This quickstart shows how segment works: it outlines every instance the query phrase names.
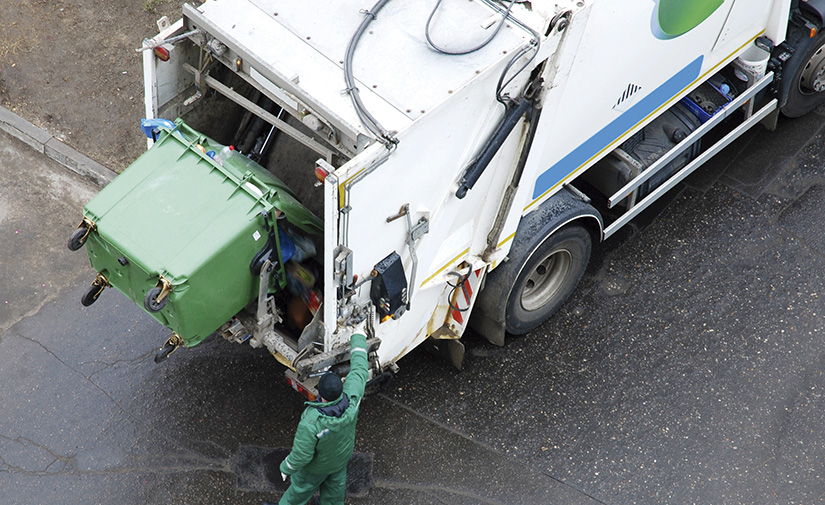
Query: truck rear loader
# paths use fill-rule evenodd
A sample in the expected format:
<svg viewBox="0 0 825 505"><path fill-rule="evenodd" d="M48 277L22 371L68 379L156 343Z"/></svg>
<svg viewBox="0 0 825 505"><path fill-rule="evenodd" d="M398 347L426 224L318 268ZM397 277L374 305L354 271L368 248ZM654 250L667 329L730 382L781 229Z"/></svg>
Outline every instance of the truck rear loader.
<svg viewBox="0 0 825 505"><path fill-rule="evenodd" d="M500 0L449 0L288 2L281 0L209 0L198 6L184 5L180 21L159 20L159 34L142 42L148 150L85 207L83 221L68 242L72 250L86 245L97 276L82 302L89 305L111 284L173 331L158 358L181 346L194 346L212 333L267 349L284 365L291 386L313 398L317 374L329 368L346 374L349 335L359 330L369 336L371 376L375 384L388 380L401 358L422 343L434 347L460 368L464 349L461 339L469 325L495 345L503 345L506 334L528 333L559 310L581 279L594 246L612 235L748 129L760 124L774 129L779 113L795 118L816 108L825 97L825 0Z"/></svg>

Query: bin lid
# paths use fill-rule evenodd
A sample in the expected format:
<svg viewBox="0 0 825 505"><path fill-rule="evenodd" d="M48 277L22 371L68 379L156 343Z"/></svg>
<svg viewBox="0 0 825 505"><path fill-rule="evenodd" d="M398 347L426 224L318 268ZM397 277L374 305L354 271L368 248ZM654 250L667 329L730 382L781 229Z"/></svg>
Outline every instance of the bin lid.
<svg viewBox="0 0 825 505"><path fill-rule="evenodd" d="M210 150L219 151L222 146L191 128L182 121L177 119L175 129L162 128L157 142L85 206L84 215L105 228L109 240L140 258L148 271L187 272L206 259L199 256L215 254L223 241L229 240L252 221L257 221L256 227L262 227L261 211L280 210L287 221L308 234L323 234L323 222L299 202L285 184L261 166L249 160L242 165L226 163L222 166L204 153Z"/></svg>

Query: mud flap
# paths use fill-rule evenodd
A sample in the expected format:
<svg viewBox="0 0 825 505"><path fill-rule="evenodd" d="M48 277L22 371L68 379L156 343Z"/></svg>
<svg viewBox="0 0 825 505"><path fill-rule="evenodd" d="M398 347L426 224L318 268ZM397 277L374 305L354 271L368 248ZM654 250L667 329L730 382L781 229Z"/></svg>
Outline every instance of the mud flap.
<svg viewBox="0 0 825 505"><path fill-rule="evenodd" d="M430 352L444 359L449 362L459 370L462 370L463 359L465 352L465 348L462 342L456 339L449 339L441 340L427 339L421 345Z"/></svg>

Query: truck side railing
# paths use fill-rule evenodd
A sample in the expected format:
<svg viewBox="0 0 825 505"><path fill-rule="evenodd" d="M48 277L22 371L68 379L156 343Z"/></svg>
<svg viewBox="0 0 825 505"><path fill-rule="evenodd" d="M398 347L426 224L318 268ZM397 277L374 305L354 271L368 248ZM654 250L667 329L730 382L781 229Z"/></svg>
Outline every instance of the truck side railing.
<svg viewBox="0 0 825 505"><path fill-rule="evenodd" d="M608 208L613 207L627 197L710 130L768 86L773 80L773 72L769 72L746 91L726 105L710 119L680 142L677 146L642 172L608 199ZM773 99L705 151L631 208L604 230L604 239L608 238L624 225L717 153L736 139L753 125L762 120L770 113L777 109L778 101Z"/></svg>
<svg viewBox="0 0 825 505"><path fill-rule="evenodd" d="M691 146L696 141L753 97L773 81L773 73L770 72L741 94L723 107L707 121L682 140L678 145L647 168L608 199L608 208L612 208L628 196L674 159Z"/></svg>

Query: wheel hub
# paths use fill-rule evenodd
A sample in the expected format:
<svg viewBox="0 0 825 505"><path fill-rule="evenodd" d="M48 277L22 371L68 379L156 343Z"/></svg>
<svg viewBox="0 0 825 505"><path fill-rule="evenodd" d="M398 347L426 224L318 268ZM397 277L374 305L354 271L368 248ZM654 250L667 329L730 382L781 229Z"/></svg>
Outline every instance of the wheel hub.
<svg viewBox="0 0 825 505"><path fill-rule="evenodd" d="M800 87L802 92L809 93L817 93L825 91L825 44L811 56L804 69L800 81Z"/></svg>
<svg viewBox="0 0 825 505"><path fill-rule="evenodd" d="M573 260L571 252L566 249L560 249L554 251L545 259L535 267L527 279L521 297L521 304L524 309L530 311L537 310L544 306L551 300L562 285L570 270Z"/></svg>

